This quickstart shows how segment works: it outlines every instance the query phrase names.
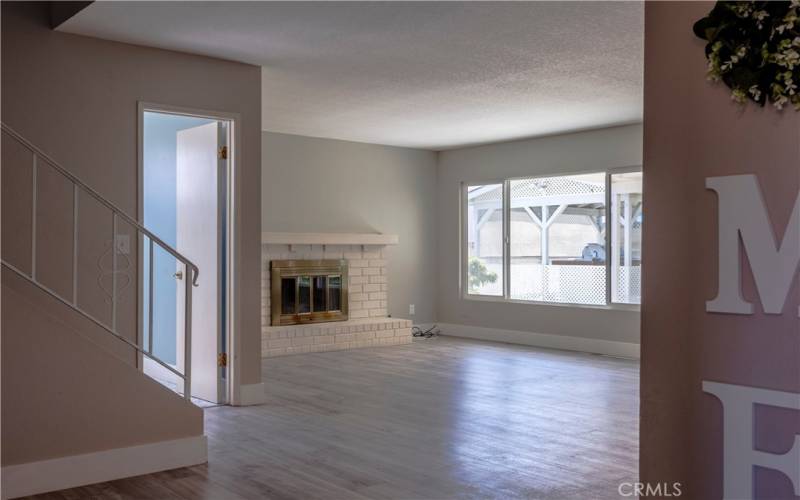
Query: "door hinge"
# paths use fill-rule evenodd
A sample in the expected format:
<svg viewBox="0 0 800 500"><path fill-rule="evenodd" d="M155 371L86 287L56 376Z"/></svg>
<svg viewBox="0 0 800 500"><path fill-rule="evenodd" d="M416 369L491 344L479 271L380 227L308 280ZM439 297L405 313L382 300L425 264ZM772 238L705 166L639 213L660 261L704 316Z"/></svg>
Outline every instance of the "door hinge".
<svg viewBox="0 0 800 500"><path fill-rule="evenodd" d="M217 363L218 361L218 367L226 367L227 365L227 354L225 353L218 353L218 358Z"/></svg>
<svg viewBox="0 0 800 500"><path fill-rule="evenodd" d="M227 146L223 146L219 148L218 153L218 158L224 160L228 159L228 150Z"/></svg>

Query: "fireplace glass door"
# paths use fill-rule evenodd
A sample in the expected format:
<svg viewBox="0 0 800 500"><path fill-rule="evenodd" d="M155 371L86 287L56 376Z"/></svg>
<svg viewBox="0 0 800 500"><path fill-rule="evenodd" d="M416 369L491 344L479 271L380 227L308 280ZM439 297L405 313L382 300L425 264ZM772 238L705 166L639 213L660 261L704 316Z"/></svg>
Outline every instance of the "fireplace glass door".
<svg viewBox="0 0 800 500"><path fill-rule="evenodd" d="M346 260L277 260L271 262L271 308L273 325L283 325L347 320L348 316L347 309L347 289L346 285L347 265Z"/></svg>

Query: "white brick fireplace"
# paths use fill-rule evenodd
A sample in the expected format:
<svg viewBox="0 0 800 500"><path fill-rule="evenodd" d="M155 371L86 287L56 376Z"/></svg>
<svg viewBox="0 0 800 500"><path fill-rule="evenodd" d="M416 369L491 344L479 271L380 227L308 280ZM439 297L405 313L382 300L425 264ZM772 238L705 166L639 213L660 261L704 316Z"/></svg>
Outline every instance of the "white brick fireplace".
<svg viewBox="0 0 800 500"><path fill-rule="evenodd" d="M412 342L411 320L387 317L389 288L386 246L398 244L397 235L321 233L262 233L262 357L271 357L284 355L378 346L405 344ZM271 291L270 262L274 260L318 260L345 259L348 264L348 291L349 319L345 321L295 325L271 326Z"/></svg>

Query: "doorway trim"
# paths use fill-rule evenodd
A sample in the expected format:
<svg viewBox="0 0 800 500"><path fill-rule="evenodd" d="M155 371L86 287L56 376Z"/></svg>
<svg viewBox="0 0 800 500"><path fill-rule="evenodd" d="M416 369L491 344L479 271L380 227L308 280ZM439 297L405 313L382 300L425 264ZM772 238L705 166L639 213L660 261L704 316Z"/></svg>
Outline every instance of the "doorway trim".
<svg viewBox="0 0 800 500"><path fill-rule="evenodd" d="M239 154L241 142L241 117L239 113L209 110L142 101L137 101L137 220L143 225L144 218L144 112L155 112L225 121L230 124L228 152L228 172L226 218L227 235L226 240L226 250L227 260L224 264L226 269L225 297L226 303L226 352L227 356L226 377L226 405L241 405L241 339L239 333L241 329L241 310L238 295L238 286L241 281L241 185L239 171ZM137 282L137 341L141 343L143 339L143 302L141 298L144 291L143 273L139 271ZM138 269L143 269L143 253L138 250ZM137 362L137 368L143 369L143 361L140 353ZM139 250L143 242L139 241Z"/></svg>

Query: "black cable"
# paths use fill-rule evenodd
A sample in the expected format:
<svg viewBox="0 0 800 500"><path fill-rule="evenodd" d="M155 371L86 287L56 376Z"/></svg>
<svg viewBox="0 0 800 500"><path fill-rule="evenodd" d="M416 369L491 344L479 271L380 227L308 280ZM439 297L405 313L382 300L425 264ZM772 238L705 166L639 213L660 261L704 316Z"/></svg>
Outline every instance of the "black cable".
<svg viewBox="0 0 800 500"><path fill-rule="evenodd" d="M420 337L428 339L437 336L440 332L435 323L434 325L427 329L423 331L420 327L416 326L412 326L412 333L413 337Z"/></svg>

